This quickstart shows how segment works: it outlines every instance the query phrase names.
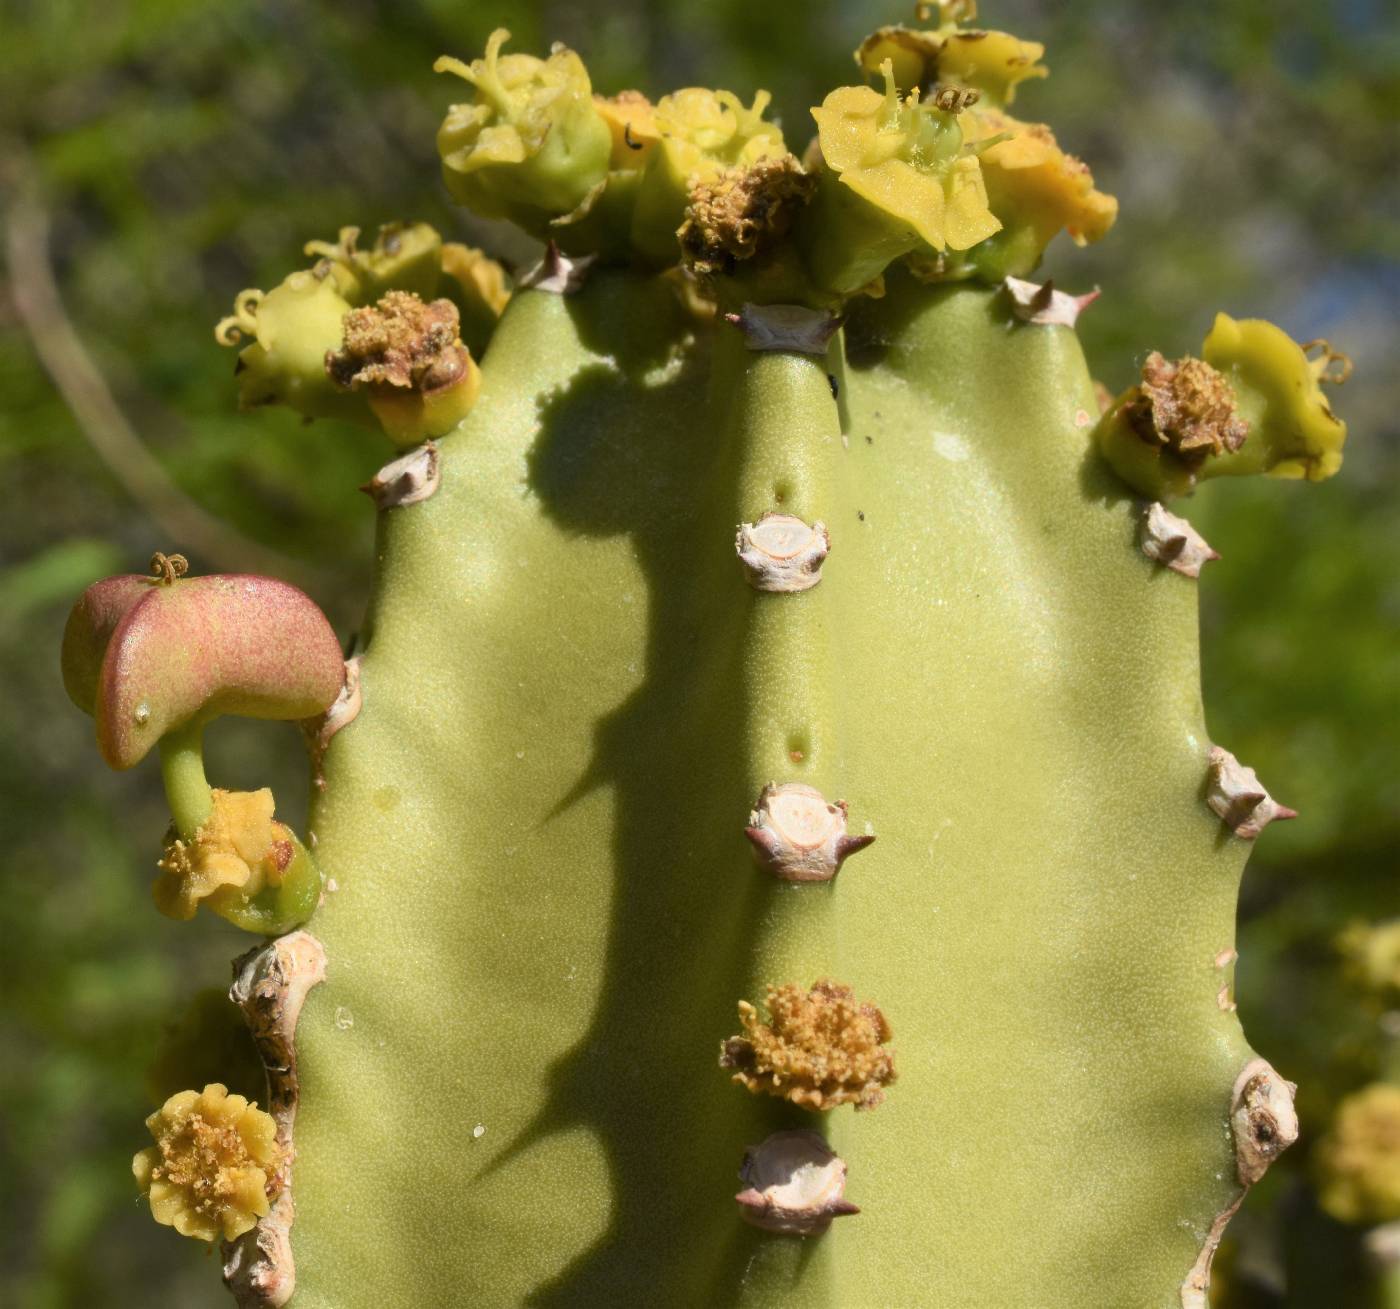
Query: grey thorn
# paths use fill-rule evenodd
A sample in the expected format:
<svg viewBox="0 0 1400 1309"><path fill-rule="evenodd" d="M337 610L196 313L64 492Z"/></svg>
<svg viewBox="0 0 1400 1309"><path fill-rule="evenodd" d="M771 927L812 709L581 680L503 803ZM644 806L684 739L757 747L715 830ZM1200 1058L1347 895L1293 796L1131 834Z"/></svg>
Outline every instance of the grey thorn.
<svg viewBox="0 0 1400 1309"><path fill-rule="evenodd" d="M739 314L727 313L725 319L743 331L747 348L753 351L785 351L822 356L841 325L841 318L824 310L815 310L802 305L745 303Z"/></svg>
<svg viewBox="0 0 1400 1309"><path fill-rule="evenodd" d="M1198 578L1205 563L1219 559L1220 555L1205 540L1188 521L1171 513L1159 502L1153 502L1147 506L1142 525L1141 549L1148 558L1189 578Z"/></svg>
<svg viewBox="0 0 1400 1309"><path fill-rule="evenodd" d="M1206 802L1210 809L1242 839L1254 840L1271 821L1297 818L1297 812L1276 802L1259 781L1255 770L1241 765L1233 754L1219 746L1211 746L1209 758Z"/></svg>
<svg viewBox="0 0 1400 1309"><path fill-rule="evenodd" d="M598 256L594 255L571 258L563 254L554 242L550 241L540 262L522 277L518 285L521 290L531 289L561 295L575 294L581 287Z"/></svg>
<svg viewBox="0 0 1400 1309"><path fill-rule="evenodd" d="M823 523L817 522L810 525L792 515L768 513L756 523L744 523L739 526L736 541L737 553L746 570L750 585L759 591L775 593L801 592L816 586L821 581L821 567L830 550L830 537Z"/></svg>
<svg viewBox="0 0 1400 1309"><path fill-rule="evenodd" d="M833 879L846 858L874 842L874 835L850 836L847 831L847 806L845 801L827 802L819 791L802 783L772 783L763 789L745 832L762 867L781 880L800 882L821 882Z"/></svg>
<svg viewBox="0 0 1400 1309"><path fill-rule="evenodd" d="M764 1230L799 1236L817 1236L827 1231L833 1218L860 1213L859 1208L843 1199L847 1168L819 1134L806 1130L788 1130L770 1134L761 1145L747 1149L739 1176L745 1187L735 1197L745 1221Z"/></svg>
<svg viewBox="0 0 1400 1309"><path fill-rule="evenodd" d="M1052 280L1042 285L1008 276L1003 284L1012 302L1012 311L1019 320L1037 325L1062 325L1073 329L1080 314L1103 294L1099 288L1080 296L1075 296L1055 289Z"/></svg>
<svg viewBox="0 0 1400 1309"><path fill-rule="evenodd" d="M440 458L435 442L430 440L381 468L370 481L358 488L370 496L379 510L410 506L430 498L437 490L441 481Z"/></svg>

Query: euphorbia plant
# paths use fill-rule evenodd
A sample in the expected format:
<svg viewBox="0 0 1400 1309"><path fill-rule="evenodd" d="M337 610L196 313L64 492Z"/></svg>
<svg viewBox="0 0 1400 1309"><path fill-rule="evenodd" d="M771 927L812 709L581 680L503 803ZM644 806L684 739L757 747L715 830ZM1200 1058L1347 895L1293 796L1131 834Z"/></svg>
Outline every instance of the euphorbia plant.
<svg viewBox="0 0 1400 1309"><path fill-rule="evenodd" d="M347 662L297 592L243 615L221 599L277 583L161 575L99 582L76 609L65 663L76 700L104 720L91 669L119 668L144 613L174 709L159 719L175 826L162 874L201 891L228 857L243 866L197 899L273 939L240 959L233 991L265 1053L274 1130L214 1084L167 1101L135 1169L158 1217L202 1238L225 1234L225 1276L243 1304L321 1306L452 1304L1204 1305L1212 1252L1245 1191L1297 1133L1290 1085L1244 1042L1231 1000L1235 889L1252 841L1289 810L1207 732L1200 701L1194 580L1214 552L1165 502L1214 474L1331 475L1346 432L1320 390L1345 370L1328 345L1311 354L1268 324L1220 317L1200 359L1148 355L1139 384L1101 405L1073 329L1091 300L1029 279L1060 230L1081 244L1107 234L1117 207L1045 127L1008 113L1017 84L1042 75L1040 46L974 27L971 4L948 2L860 44L858 84L825 96L800 156L766 115L767 93L596 94L577 53L511 54L498 31L479 60L438 63L461 81L438 138L448 190L482 215L512 220L548 245L508 298L497 266L420 225L386 228L367 252L349 227L273 291L243 293L218 336L237 345L242 401L379 424L402 453L366 486L379 512L379 572L358 648ZM305 862L320 906L287 892L271 808L211 800L194 745L214 709L307 719L315 780Z"/></svg>

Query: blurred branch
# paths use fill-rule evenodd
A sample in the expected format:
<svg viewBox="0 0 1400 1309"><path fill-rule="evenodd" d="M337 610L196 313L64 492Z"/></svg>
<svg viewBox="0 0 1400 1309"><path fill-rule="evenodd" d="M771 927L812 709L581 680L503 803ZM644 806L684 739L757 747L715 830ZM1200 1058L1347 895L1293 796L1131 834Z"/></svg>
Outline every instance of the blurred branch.
<svg viewBox="0 0 1400 1309"><path fill-rule="evenodd" d="M53 274L50 258L48 214L25 179L33 173L19 159L20 184L12 187L13 201L5 217L6 258L13 304L40 360L91 447L128 494L156 525L167 545L198 556L216 570L251 570L284 576L292 575L317 586L331 585L330 575L257 543L205 511L179 487L133 429L69 319Z"/></svg>

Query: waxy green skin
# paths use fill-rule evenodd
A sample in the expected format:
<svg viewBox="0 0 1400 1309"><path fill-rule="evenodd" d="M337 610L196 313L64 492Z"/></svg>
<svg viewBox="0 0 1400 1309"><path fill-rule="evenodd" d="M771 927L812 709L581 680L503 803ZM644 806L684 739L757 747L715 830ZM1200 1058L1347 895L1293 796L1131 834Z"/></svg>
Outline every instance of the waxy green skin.
<svg viewBox="0 0 1400 1309"><path fill-rule="evenodd" d="M294 1309L523 1304L1078 1306L1173 1308L1213 1218L1239 1194L1227 1117L1233 1081L1252 1053L1218 998L1247 848L1202 803L1209 743L1200 700L1195 583L1145 559L1136 541L1141 509L1089 445L1094 392L1073 332L1015 322L1001 292L892 279L886 299L857 303L828 359L747 352L736 329L687 321L664 283L598 270L576 296L518 293L487 352L478 407L441 446L442 485L428 501L381 514L377 584L364 631L361 713L332 739L311 821L318 862L335 887L312 924L330 962L299 1023ZM890 1019L899 1078L878 1110L816 1115L735 1087L716 1062L740 998L761 1001L765 984L846 982ZM746 1228L733 1201L743 1150L782 1126L825 1130L850 1169L846 1196L863 1210L811 1241ZM742 832L761 787L773 780L805 782L850 805L850 831L878 834L829 884L792 886L758 869ZM798 595L757 594L734 557L734 527L773 509L826 523L832 544L818 587Z"/></svg>

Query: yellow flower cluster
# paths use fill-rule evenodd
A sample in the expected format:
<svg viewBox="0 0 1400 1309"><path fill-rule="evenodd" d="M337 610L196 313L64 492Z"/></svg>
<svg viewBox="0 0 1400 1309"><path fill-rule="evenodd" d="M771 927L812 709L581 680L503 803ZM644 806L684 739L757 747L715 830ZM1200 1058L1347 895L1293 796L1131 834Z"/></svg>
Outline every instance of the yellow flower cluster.
<svg viewBox="0 0 1400 1309"><path fill-rule="evenodd" d="M1322 1208L1340 1221L1350 1223L1380 1223L1400 1219L1400 1086L1377 1082L1342 1101L1330 1132L1317 1148L1317 1164Z"/></svg>
<svg viewBox="0 0 1400 1309"><path fill-rule="evenodd" d="M172 1226L181 1234L207 1242L236 1239L270 1212L269 1188L274 1187L281 1157L273 1118L240 1095L230 1095L222 1084L210 1083L200 1093L190 1089L173 1095L146 1122L156 1144L134 1155L132 1171L157 1223Z"/></svg>
<svg viewBox="0 0 1400 1309"><path fill-rule="evenodd" d="M171 835L158 866L162 873L152 888L158 910L170 917L184 922L192 918L201 902L236 891L242 901L251 898L267 885L279 885L296 849L289 828L274 819L274 801L271 789L265 788L253 792L213 791L213 811L191 842Z"/></svg>

